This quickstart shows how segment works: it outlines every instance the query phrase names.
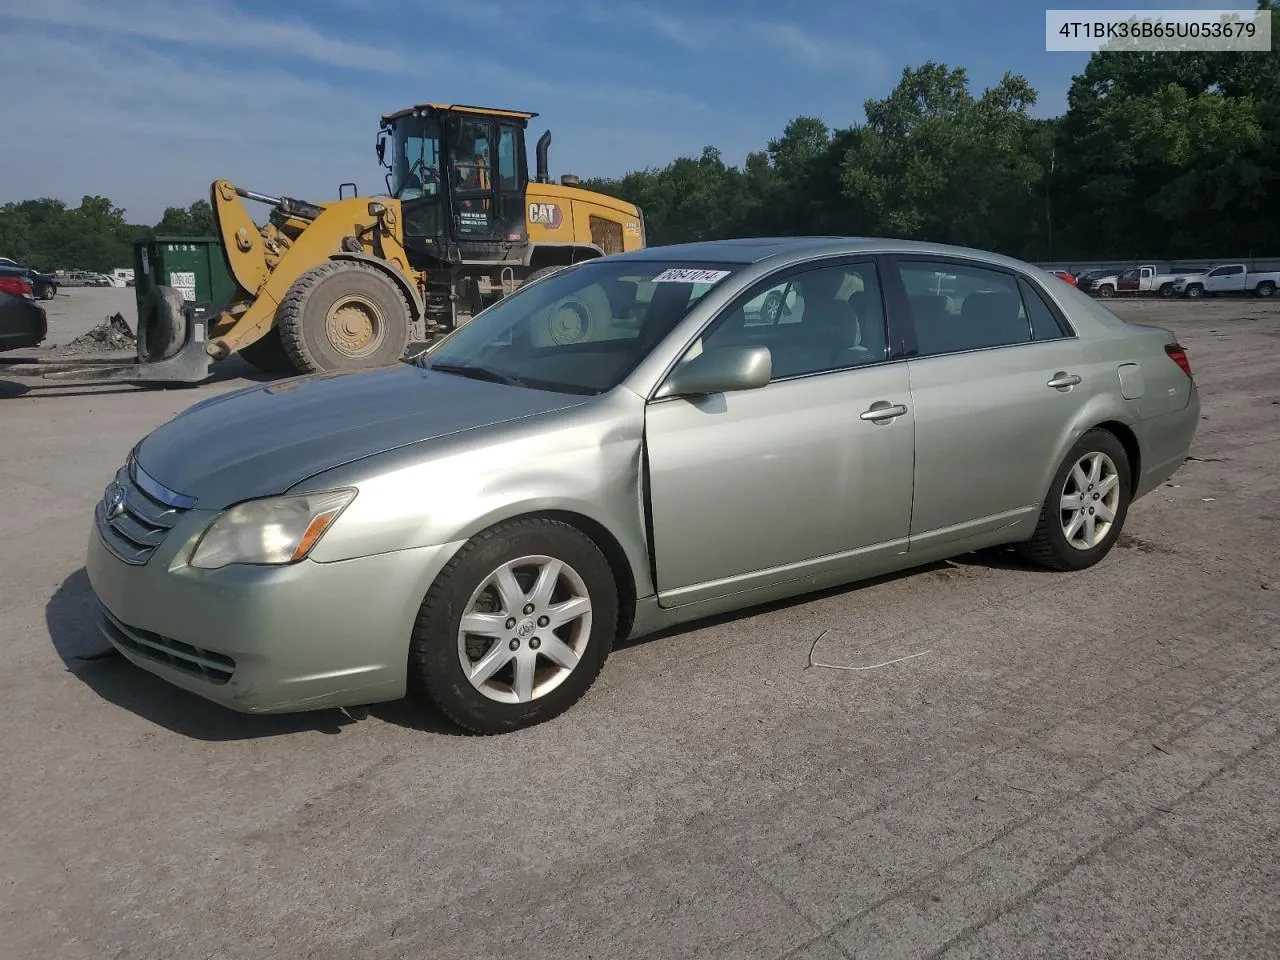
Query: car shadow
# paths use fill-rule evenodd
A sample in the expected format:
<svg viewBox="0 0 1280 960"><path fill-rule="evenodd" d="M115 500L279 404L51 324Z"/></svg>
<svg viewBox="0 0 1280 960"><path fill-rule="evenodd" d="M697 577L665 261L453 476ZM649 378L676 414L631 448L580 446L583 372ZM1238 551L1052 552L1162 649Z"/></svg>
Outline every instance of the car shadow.
<svg viewBox="0 0 1280 960"><path fill-rule="evenodd" d="M63 381L21 376L14 373L12 366L7 372L4 363L0 362L0 400L22 396L41 397L77 397L132 393L160 390L190 390L238 380L245 381L245 385L276 382L291 375L263 373L236 355L213 365L207 378L197 383L153 383L114 383L107 381ZM63 358L51 357L48 362L73 361L75 357Z"/></svg>
<svg viewBox="0 0 1280 960"><path fill-rule="evenodd" d="M475 736L434 711L409 698L371 705L365 710L323 710L286 714L246 715L223 707L173 685L131 663L108 643L98 630L96 605L85 569L81 568L66 579L46 604L46 624L54 648L69 671L106 700L187 738L213 742L255 739L308 732L337 734L366 713L384 722L419 732L452 736ZM696 629L726 624L914 576L973 566L1010 570L1040 571L1010 548L993 548L877 577L693 621L617 643L616 649L633 648Z"/></svg>
<svg viewBox="0 0 1280 960"><path fill-rule="evenodd" d="M46 604L45 619L52 644L68 670L102 698L149 721L191 739L211 742L258 739L308 732L339 734L343 728L357 721L362 711L322 710L299 713L250 715L230 710L177 687L132 664L103 638L97 627L96 601L83 567L67 578ZM460 734L448 720L405 701L371 706L368 712L386 722L430 733Z"/></svg>
<svg viewBox="0 0 1280 960"><path fill-rule="evenodd" d="M687 622L655 632L616 643L615 649L633 648L695 629L729 624L771 612L787 609L814 601L853 593L875 586L932 573L945 575L950 571L969 566L1029 572L1050 573L1047 569L1038 567L1022 559L1012 547L997 547L985 549L875 577L839 585L784 599Z"/></svg>

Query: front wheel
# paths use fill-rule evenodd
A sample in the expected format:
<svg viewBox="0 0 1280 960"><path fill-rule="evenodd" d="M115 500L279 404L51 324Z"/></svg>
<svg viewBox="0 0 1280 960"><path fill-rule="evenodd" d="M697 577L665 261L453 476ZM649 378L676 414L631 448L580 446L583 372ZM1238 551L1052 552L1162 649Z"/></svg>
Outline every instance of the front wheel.
<svg viewBox="0 0 1280 960"><path fill-rule="evenodd" d="M1204 293L1204 290L1202 286L1197 284L1198 285L1191 285L1186 288L1185 295L1188 298L1197 299L1202 297Z"/></svg>
<svg viewBox="0 0 1280 960"><path fill-rule="evenodd" d="M1099 296L1103 298L1110 298L1114 297L1116 291L1114 286L1108 284L1100 287L1099 290Z"/></svg>
<svg viewBox="0 0 1280 960"><path fill-rule="evenodd" d="M566 712L592 685L609 655L618 625L618 599L615 579L604 555L592 540L568 524L550 519L530 518L500 524L472 538L449 562L423 600L410 644L409 687L462 727L480 734L499 734L542 722Z"/></svg>
<svg viewBox="0 0 1280 960"><path fill-rule="evenodd" d="M298 278L282 300L275 316L280 339L294 366L299 372L343 372L391 365L403 357L409 341L411 321L409 304L394 280L379 268L362 262L331 260L316 266Z"/></svg>
<svg viewBox="0 0 1280 960"><path fill-rule="evenodd" d="M1117 437L1106 429L1096 428L1085 433L1070 450L1054 476L1032 538L1018 547L1025 558L1048 568L1065 571L1085 569L1099 562L1111 550L1123 527L1132 493L1128 455Z"/></svg>

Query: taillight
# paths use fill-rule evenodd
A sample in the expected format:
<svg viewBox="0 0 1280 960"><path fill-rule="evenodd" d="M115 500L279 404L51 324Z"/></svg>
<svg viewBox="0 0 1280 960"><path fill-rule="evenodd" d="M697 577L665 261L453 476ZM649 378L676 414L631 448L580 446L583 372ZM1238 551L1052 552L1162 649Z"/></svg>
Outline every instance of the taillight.
<svg viewBox="0 0 1280 960"><path fill-rule="evenodd" d="M11 276L0 276L0 292L6 293L15 296L27 298L32 298L33 294L31 284L25 279L21 277Z"/></svg>
<svg viewBox="0 0 1280 960"><path fill-rule="evenodd" d="M1182 370L1189 377L1193 376L1190 365L1185 349L1179 344L1175 342L1164 345L1165 352Z"/></svg>

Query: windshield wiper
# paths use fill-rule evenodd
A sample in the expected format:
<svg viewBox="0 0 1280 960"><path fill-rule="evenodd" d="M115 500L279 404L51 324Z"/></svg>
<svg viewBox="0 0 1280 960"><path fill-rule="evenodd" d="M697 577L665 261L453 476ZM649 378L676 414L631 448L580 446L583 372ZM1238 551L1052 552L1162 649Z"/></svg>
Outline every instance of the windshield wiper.
<svg viewBox="0 0 1280 960"><path fill-rule="evenodd" d="M466 363L435 362L429 365L427 369L464 376L473 379L510 385L523 386L525 382L519 378L485 367Z"/></svg>

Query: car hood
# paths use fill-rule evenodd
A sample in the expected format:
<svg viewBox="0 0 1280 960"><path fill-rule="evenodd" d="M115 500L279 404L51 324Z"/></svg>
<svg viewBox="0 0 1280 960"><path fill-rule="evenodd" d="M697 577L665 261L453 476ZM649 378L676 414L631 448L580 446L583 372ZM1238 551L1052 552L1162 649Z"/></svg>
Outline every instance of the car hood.
<svg viewBox="0 0 1280 960"><path fill-rule="evenodd" d="M277 494L322 471L392 449L464 431L580 405L590 398L473 380L402 363L391 367L340 374L321 374L238 390L195 404L145 437L134 451L139 467L169 490L196 499L198 507L218 509L236 501Z"/></svg>

